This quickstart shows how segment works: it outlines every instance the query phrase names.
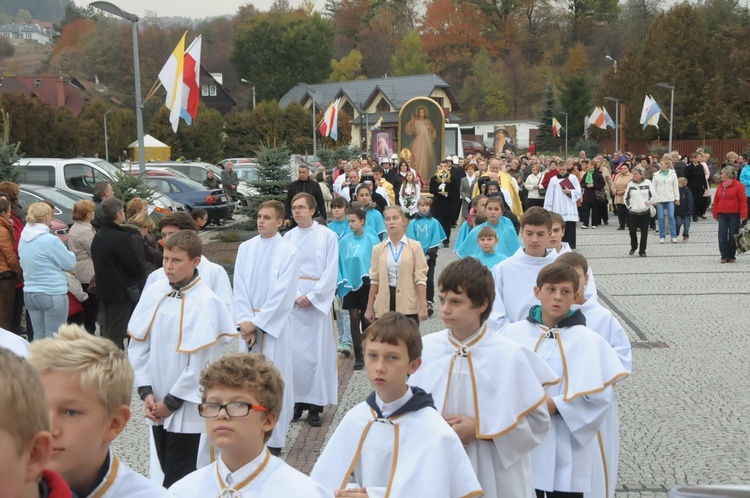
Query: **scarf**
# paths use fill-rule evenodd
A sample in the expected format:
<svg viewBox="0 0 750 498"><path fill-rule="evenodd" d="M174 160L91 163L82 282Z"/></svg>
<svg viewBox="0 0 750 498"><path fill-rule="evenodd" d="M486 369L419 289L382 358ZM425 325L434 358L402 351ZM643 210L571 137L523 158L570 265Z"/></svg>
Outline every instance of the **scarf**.
<svg viewBox="0 0 750 498"><path fill-rule="evenodd" d="M585 180L584 183L589 184L589 183L593 184L593 180L594 170L589 170L586 174Z"/></svg>

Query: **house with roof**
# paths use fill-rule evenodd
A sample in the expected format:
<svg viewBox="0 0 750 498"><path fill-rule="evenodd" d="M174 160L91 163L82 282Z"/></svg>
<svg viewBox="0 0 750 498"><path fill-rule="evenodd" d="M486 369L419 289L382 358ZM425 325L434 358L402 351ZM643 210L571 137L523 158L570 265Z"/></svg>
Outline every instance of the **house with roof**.
<svg viewBox="0 0 750 498"><path fill-rule="evenodd" d="M429 97L436 101L443 110L446 121L457 124L460 120L456 113L460 108L451 85L435 74L420 75L399 77L387 77L372 79L330 83L310 84L299 83L281 98L279 105L283 108L293 102L297 102L305 108L310 109L314 101L317 113L323 111L337 98L341 98L338 107L340 112L346 114L352 122L352 143L364 145L370 127L382 118L381 129L393 129L395 138L398 132L398 114L404 104L415 97Z"/></svg>
<svg viewBox="0 0 750 498"><path fill-rule="evenodd" d="M54 106L67 108L77 116L81 113L88 95L68 81L60 77L7 77L0 77L0 94L9 93L21 93L27 96L40 99Z"/></svg>
<svg viewBox="0 0 750 498"><path fill-rule="evenodd" d="M0 24L0 37L8 39L19 40L31 40L43 44L49 44L51 40L51 35L47 33L44 28L34 23L18 24L13 23L9 24Z"/></svg>
<svg viewBox="0 0 750 498"><path fill-rule="evenodd" d="M232 111L237 104L231 95L229 90L223 85L223 77L222 73L211 73L201 64L199 78L201 95L200 100L205 104L207 108L217 110L224 116Z"/></svg>

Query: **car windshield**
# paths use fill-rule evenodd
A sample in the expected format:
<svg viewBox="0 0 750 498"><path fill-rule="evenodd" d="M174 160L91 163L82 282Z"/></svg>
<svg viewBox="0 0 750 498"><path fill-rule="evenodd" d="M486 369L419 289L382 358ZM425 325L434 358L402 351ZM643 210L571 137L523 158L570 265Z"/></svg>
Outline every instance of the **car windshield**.
<svg viewBox="0 0 750 498"><path fill-rule="evenodd" d="M114 165L104 160L100 159L93 159L91 162L95 163L107 172L112 178L116 178L116 175L122 171L121 169Z"/></svg>
<svg viewBox="0 0 750 498"><path fill-rule="evenodd" d="M79 199L76 197L63 191L47 187L39 187L32 189L34 190L29 189L30 192L44 198L44 199L48 200L54 204L61 207L72 210L74 204Z"/></svg>

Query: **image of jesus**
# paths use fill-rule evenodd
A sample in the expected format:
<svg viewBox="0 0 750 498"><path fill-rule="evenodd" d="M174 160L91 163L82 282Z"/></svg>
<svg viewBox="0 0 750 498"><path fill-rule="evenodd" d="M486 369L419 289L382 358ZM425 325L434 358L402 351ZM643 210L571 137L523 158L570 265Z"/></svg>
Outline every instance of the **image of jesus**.
<svg viewBox="0 0 750 498"><path fill-rule="evenodd" d="M408 146L415 158L415 168L422 178L429 178L429 168L437 164L437 159L435 156L433 143L437 136L437 132L427 116L427 111L425 107L418 107L416 115L413 112L409 121L405 127L405 134L415 137Z"/></svg>

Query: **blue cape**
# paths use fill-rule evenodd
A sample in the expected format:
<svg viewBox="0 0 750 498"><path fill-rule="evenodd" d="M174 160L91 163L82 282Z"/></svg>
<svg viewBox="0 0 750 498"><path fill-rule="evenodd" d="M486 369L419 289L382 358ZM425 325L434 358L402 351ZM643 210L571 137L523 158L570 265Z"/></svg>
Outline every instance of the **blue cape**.
<svg viewBox="0 0 750 498"><path fill-rule="evenodd" d="M504 255L496 252L490 254L480 251L480 253L475 254L471 256L477 259L491 271L498 264L508 258Z"/></svg>
<svg viewBox="0 0 750 498"><path fill-rule="evenodd" d="M455 249L456 254L461 258L472 256L482 251L477 239L479 233L483 227L488 226L492 227L496 231L499 241L494 251L508 257L515 253L521 246L519 238L515 231L512 223L507 217L501 217L497 226L490 225L488 221L479 225L470 231L463 243Z"/></svg>
<svg viewBox="0 0 750 498"><path fill-rule="evenodd" d="M386 233L386 228L383 216L377 209L371 208L366 211L366 219L365 226L370 228L382 239L384 234Z"/></svg>
<svg viewBox="0 0 750 498"><path fill-rule="evenodd" d="M429 249L440 246L441 242L447 238L441 224L435 219L431 217L422 217L418 216L410 221L406 233L407 238L417 240L421 245L426 256Z"/></svg>
<svg viewBox="0 0 750 498"><path fill-rule="evenodd" d="M337 220L328 221L327 225L329 229L330 229L336 233L339 240L345 235L352 232L349 226L348 220L344 219L346 220L336 221Z"/></svg>
<svg viewBox="0 0 750 498"><path fill-rule="evenodd" d="M472 228L471 224L467 221L463 222L456 237L454 247L460 247L465 240Z"/></svg>
<svg viewBox="0 0 750 498"><path fill-rule="evenodd" d="M362 287L364 277L369 275L373 247L380 243L378 237L365 229L363 235L358 237L353 233L346 234L339 242L339 258L337 292L340 298L351 291L355 291Z"/></svg>

